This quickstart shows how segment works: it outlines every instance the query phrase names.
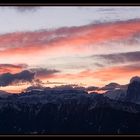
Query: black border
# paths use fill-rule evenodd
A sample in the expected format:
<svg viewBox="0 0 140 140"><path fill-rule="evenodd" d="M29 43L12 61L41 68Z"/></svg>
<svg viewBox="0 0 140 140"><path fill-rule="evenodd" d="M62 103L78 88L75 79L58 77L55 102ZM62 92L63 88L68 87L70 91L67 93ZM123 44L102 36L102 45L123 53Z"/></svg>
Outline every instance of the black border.
<svg viewBox="0 0 140 140"><path fill-rule="evenodd" d="M69 2L65 3L58 2L60 3L46 2L48 3L42 2L40 0L40 3L34 2L35 3L29 2L24 2L26 3L22 2L24 3L20 2L21 3L17 2L10 2L12 3L8 2L4 2L0 1L0 6L140 6L140 1L139 3L135 2L131 3L132 2L127 3L123 2L112 2L114 3L107 2L103 3L105 2L96 2L98 3L94 2L78 3L74 2L76 3Z"/></svg>
<svg viewBox="0 0 140 140"><path fill-rule="evenodd" d="M89 2L83 3L76 3L70 2L70 3L68 2L64 3L59 1L58 4L56 1L56 3L54 2L53 4L52 0L50 0L50 3L49 0L45 0L47 1L47 3L45 2L41 2L43 1L39 0L40 2L41 3L36 2L32 3L34 2L29 2L30 1L28 0L28 2L24 2L22 4L22 1L18 2L16 0L12 0L11 3L9 0L9 2L5 0L6 1L2 0L0 2L0 6L125 6L123 7L128 6L140 6L140 2L138 3L133 0L132 4L129 0L129 3L121 2L104 2L103 1L99 2L99 0L95 1L91 3L90 2L88 3ZM102 135L104 134L96 135L97 134L93 135L85 135L87 134L79 135L62 135L64 134L57 135L53 134L55 135L31 135L33 134L25 135L24 134L18 135L10 135L6 134L8 135L0 135L0 137L140 137L140 133L139 135L128 134L130 135L116 134L117 135L108 134Z"/></svg>

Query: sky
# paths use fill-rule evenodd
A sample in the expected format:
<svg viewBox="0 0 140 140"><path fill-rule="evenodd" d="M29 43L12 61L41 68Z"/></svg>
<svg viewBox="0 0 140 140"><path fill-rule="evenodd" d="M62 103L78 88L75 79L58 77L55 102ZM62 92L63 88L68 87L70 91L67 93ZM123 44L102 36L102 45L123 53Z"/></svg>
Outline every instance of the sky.
<svg viewBox="0 0 140 140"><path fill-rule="evenodd" d="M76 84L80 86L97 86L101 87L107 85L108 83L115 82L123 85L128 83L132 76L140 75L140 6L87 6L44 6L1 6L0 9L0 80L0 90L4 90L10 92L17 92L22 90L30 85L42 84L46 86L51 86L67 84Z"/></svg>

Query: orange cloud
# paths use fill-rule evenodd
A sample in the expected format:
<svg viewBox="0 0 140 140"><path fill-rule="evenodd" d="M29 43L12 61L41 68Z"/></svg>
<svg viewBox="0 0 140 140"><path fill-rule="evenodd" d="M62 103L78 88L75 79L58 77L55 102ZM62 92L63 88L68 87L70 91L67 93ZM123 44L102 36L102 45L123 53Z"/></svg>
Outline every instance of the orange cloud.
<svg viewBox="0 0 140 140"><path fill-rule="evenodd" d="M6 73L10 73L14 74L19 72L26 68L28 66L24 64L13 65L15 64L0 64L0 74Z"/></svg>
<svg viewBox="0 0 140 140"><path fill-rule="evenodd" d="M52 82L51 81L55 83L61 81L61 83L71 84L75 83L80 84L84 84L87 86L103 86L107 84L108 83L112 82L116 82L120 84L125 84L129 83L130 78L137 75L139 76L140 74L140 68L139 64L131 64L127 65L121 66L116 66L105 68L100 69L95 71L96 70L88 70L82 71L78 73L70 74L58 73L50 74L42 76L38 76L39 79L44 82L48 81ZM8 87L2 89L6 89L10 90L11 87L6 86ZM20 85L18 88L21 89ZM46 86L48 86L47 84L46 82ZM11 88L14 89L14 87Z"/></svg>
<svg viewBox="0 0 140 140"><path fill-rule="evenodd" d="M132 77L136 75L140 75L140 70L138 70L132 71L128 69L129 70L119 67L111 67L113 68L109 68L102 70L98 71L94 73L94 77L97 78L97 77L103 81L119 81L117 80L122 81L127 80L127 82L129 82L128 80Z"/></svg>
<svg viewBox="0 0 140 140"><path fill-rule="evenodd" d="M103 68L95 71L93 70L86 70L79 73L71 74L56 74L47 76L42 79L43 80L50 80L63 81L67 81L73 83L81 83L79 82L86 84L90 86L96 85L98 86L102 86L106 84L107 83L113 82L117 82L121 84L124 84L129 83L130 78L137 75L140 75L140 68L138 64L131 64L133 65L117 66L107 68Z"/></svg>

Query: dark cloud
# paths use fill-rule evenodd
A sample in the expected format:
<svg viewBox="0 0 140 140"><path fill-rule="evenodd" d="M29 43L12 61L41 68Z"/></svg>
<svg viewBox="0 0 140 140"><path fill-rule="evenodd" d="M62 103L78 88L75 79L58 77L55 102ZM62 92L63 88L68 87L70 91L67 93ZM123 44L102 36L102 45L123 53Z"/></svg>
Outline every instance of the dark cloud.
<svg viewBox="0 0 140 140"><path fill-rule="evenodd" d="M33 12L39 9L41 7L37 6L16 6L13 8L20 12Z"/></svg>
<svg viewBox="0 0 140 140"><path fill-rule="evenodd" d="M54 90L61 90L59 91L64 90L72 90L81 91L85 91L87 89L85 87L79 86L74 86L74 87L70 85L60 85L62 86L58 86L51 88Z"/></svg>
<svg viewBox="0 0 140 140"><path fill-rule="evenodd" d="M140 61L140 51L135 51L137 52L133 52L119 53L110 54L96 55L92 56L93 58L97 58L97 59L106 61L106 63L111 64L117 63L132 62L136 62Z"/></svg>
<svg viewBox="0 0 140 140"><path fill-rule="evenodd" d="M32 82L34 79L34 75L36 74L27 70L23 70L25 71L21 71L20 73L13 74L9 73L5 73L0 75L0 86L6 86L14 84L12 83L25 82Z"/></svg>
<svg viewBox="0 0 140 140"><path fill-rule="evenodd" d="M95 11L100 12L103 14L104 13L115 14L116 13L116 9L115 8L107 7L106 8L103 7L99 8Z"/></svg>
<svg viewBox="0 0 140 140"><path fill-rule="evenodd" d="M51 84L49 85L54 84L56 85L57 83L58 85L67 84L63 82L52 82L48 81L44 84L49 84L47 85Z"/></svg>
<svg viewBox="0 0 140 140"><path fill-rule="evenodd" d="M52 89L56 90L72 90L74 88L70 85L60 85L62 86L57 86Z"/></svg>
<svg viewBox="0 0 140 140"><path fill-rule="evenodd" d="M42 90L46 89L42 86L31 86L27 87L27 88L23 90L23 92L27 92L33 90Z"/></svg>
<svg viewBox="0 0 140 140"><path fill-rule="evenodd" d="M101 67L104 67L104 65L99 63L94 63L95 66L103 68Z"/></svg>
<svg viewBox="0 0 140 140"><path fill-rule="evenodd" d="M35 73L37 77L41 77L51 75L59 72L61 71L53 69L51 70L52 69L40 68L34 68L29 70Z"/></svg>
<svg viewBox="0 0 140 140"><path fill-rule="evenodd" d="M27 68L29 66L26 64L0 64L0 68Z"/></svg>
<svg viewBox="0 0 140 140"><path fill-rule="evenodd" d="M118 43L121 44L119 43L126 45L135 45L140 44L140 33L138 32L135 33L131 36L125 39L122 39L116 42Z"/></svg>
<svg viewBox="0 0 140 140"><path fill-rule="evenodd" d="M24 70L18 73L14 74L10 73L11 72L4 73L0 75L0 86L6 86L19 83L20 82L29 82L33 84L34 85L38 86L42 86L43 84L41 80L36 78L35 77L35 76L40 77L42 77L54 74L55 73L60 72L57 70L50 70L43 68L33 68L35 69L25 70ZM18 68L22 67L26 68L29 67L25 64L14 65L10 64L0 64L0 67L9 67L7 68L11 67L9 68L13 67L16 68L20 67Z"/></svg>
<svg viewBox="0 0 140 140"><path fill-rule="evenodd" d="M53 88L49 87L38 86L34 85L36 86L31 86L26 88L25 91L37 89L42 89L49 90L47 89L52 90L61 90L59 91L64 90L74 90L74 88L70 85L64 85L52 87Z"/></svg>

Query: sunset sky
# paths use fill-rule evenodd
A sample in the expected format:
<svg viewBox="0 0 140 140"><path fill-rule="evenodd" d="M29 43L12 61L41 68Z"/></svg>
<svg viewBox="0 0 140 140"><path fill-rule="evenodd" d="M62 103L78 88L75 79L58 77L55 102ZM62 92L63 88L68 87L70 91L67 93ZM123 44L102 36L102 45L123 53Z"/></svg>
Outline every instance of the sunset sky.
<svg viewBox="0 0 140 140"><path fill-rule="evenodd" d="M0 9L0 80L0 90L15 92L19 91L35 83L41 83L46 86L50 86L68 84L75 84L85 86L103 86L109 83L114 82L121 84L127 84L132 76L140 76L140 7L116 6L109 7L105 6L78 6L72 7L68 6L58 7L47 6L37 7L25 7L11 6L7 7L1 6Z"/></svg>

